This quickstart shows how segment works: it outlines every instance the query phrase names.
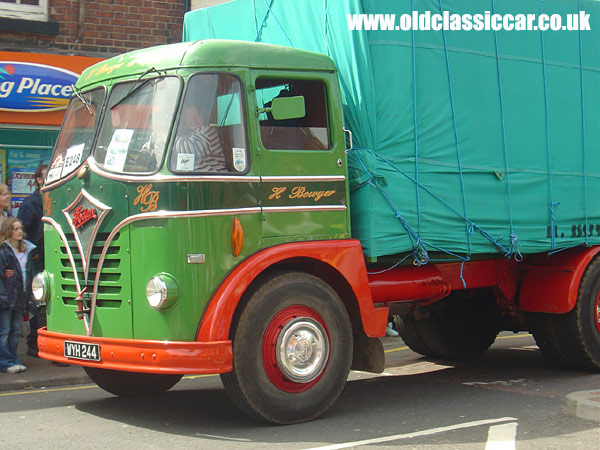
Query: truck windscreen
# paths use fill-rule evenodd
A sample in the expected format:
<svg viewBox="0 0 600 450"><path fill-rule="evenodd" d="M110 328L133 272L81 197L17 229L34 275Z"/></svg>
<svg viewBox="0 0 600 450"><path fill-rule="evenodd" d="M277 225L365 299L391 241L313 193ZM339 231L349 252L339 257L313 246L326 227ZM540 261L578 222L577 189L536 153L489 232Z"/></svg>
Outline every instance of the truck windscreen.
<svg viewBox="0 0 600 450"><path fill-rule="evenodd" d="M92 146L96 128L99 122L102 106L106 92L105 88L98 88L85 92L78 92L70 101L65 117L55 148L47 174L46 183L48 184L67 176L72 173L87 159Z"/></svg>
<svg viewBox="0 0 600 450"><path fill-rule="evenodd" d="M157 171L162 161L177 104L181 82L178 77L168 76L122 83L115 85L110 94L94 153L94 159L98 165L113 172L122 173L148 173Z"/></svg>

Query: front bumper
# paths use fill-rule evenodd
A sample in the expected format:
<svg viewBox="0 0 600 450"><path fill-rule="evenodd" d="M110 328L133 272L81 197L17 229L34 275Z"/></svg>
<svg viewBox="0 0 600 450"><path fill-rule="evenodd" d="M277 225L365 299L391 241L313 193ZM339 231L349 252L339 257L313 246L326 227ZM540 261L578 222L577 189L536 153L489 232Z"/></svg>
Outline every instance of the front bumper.
<svg viewBox="0 0 600 450"><path fill-rule="evenodd" d="M197 342L166 341L102 338L59 333L48 331L45 327L38 330L38 337L39 357L53 361L92 367L124 371L164 374L208 374L225 373L231 371L233 358L231 341ZM100 361L91 361L64 357L64 341L71 341L100 345Z"/></svg>

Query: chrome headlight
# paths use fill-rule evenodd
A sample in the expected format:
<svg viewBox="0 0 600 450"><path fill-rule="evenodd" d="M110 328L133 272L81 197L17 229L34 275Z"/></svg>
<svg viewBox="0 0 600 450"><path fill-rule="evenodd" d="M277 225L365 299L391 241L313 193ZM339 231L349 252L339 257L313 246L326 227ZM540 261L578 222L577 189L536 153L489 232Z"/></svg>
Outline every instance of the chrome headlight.
<svg viewBox="0 0 600 450"><path fill-rule="evenodd" d="M49 300L50 296L50 287L48 275L44 270L35 276L32 281L32 290L33 296L36 302L40 304L45 304Z"/></svg>
<svg viewBox="0 0 600 450"><path fill-rule="evenodd" d="M158 310L165 310L172 306L177 300L179 296L179 288L177 283L173 277L167 274L159 274L149 279L146 288L146 296L150 306Z"/></svg>

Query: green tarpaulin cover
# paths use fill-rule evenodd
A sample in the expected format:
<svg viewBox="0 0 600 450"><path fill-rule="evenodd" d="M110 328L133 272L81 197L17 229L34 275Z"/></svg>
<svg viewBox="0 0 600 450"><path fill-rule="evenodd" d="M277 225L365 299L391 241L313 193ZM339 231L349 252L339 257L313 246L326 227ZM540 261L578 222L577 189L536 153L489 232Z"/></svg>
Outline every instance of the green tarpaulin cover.
<svg viewBox="0 0 600 450"><path fill-rule="evenodd" d="M509 256L561 249L576 245L600 243L600 0L238 0L185 14L184 40L215 38L267 42L329 54L338 66L346 126L353 133L355 149L349 153L351 189L352 234L361 241L367 257L411 252L420 263L439 252L463 259L477 253L498 253ZM567 14L589 13L590 31L350 31L346 14L375 13L403 15L413 11L460 14L560 14L565 25Z"/></svg>

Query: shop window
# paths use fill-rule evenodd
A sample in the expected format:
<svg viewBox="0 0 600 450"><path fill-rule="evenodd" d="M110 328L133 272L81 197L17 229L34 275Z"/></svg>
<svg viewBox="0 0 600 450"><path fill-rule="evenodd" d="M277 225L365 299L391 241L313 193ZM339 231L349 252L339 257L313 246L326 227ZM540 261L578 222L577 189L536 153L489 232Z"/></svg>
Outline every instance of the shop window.
<svg viewBox="0 0 600 450"><path fill-rule="evenodd" d="M327 150L330 145L327 114L327 99L325 82L318 80L274 79L260 78L256 80L257 101L259 109L264 111L259 114L260 133L263 146L268 149L291 150ZM272 106L274 99L285 97L300 97L304 106L304 112L302 116L278 120L269 110Z"/></svg>
<svg viewBox="0 0 600 450"><path fill-rule="evenodd" d="M29 20L48 21L48 0L0 0L0 17Z"/></svg>

